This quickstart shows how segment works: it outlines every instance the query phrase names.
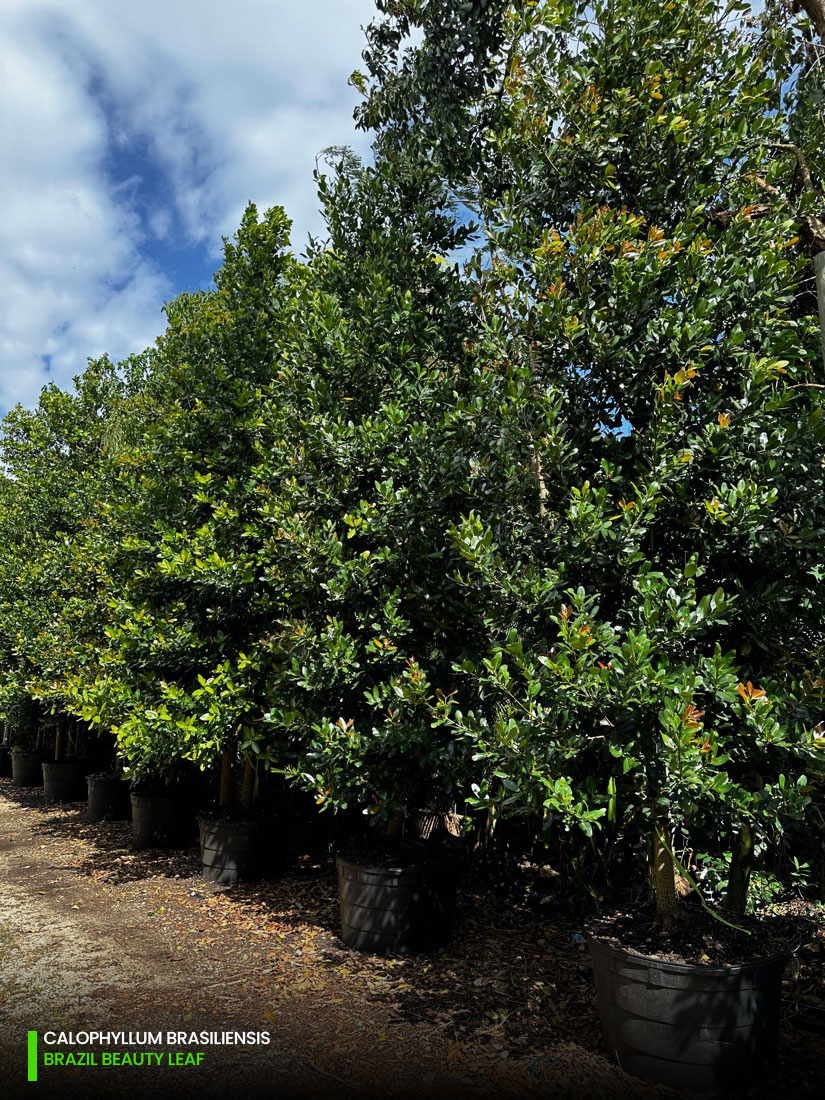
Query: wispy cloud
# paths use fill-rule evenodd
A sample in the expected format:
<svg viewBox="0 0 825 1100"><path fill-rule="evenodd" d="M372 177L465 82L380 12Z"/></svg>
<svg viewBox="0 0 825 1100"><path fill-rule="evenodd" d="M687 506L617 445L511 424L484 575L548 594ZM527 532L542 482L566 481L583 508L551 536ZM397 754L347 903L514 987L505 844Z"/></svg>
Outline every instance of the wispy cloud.
<svg viewBox="0 0 825 1100"><path fill-rule="evenodd" d="M329 144L367 145L350 120L356 96L345 80L358 63L363 42L361 27L373 16L373 0L234 0L146 0L136 5L100 0L59 0L50 4L4 0L0 14L0 59L5 87L0 136L6 154L0 182L0 276L4 290L0 315L0 407L32 402L48 379L66 386L89 357L107 351L117 358L148 345L162 328L161 304L180 290L205 285L219 260L222 236L233 234L248 199L263 207L282 203L294 222L293 243L300 251L308 233L321 229L311 174L316 154Z"/></svg>

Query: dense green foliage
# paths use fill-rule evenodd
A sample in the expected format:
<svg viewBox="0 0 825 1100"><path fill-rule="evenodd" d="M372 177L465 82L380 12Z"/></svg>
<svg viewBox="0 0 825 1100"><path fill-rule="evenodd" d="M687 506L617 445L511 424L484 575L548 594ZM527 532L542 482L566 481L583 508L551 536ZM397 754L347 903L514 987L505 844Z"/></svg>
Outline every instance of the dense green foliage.
<svg viewBox="0 0 825 1100"><path fill-rule="evenodd" d="M760 836L803 809L823 742L818 729L824 643L816 584L823 574L823 429L818 328L802 285L811 268L799 245L800 221L820 197L793 186L801 162L819 176L822 154L819 100L804 73L783 91L783 70L798 48L792 33L769 22L757 33L712 3L384 5L388 18L373 29L367 58L373 80L361 117L395 147L412 140L440 164L453 189L484 223L487 248L474 261L491 369L518 391L517 412L531 427L521 466L537 480L539 519L528 548L493 512L477 511L454 526L454 539L469 566L466 579L483 603L491 650L475 669L484 705L466 710L459 695L435 702L419 684L407 688L472 747L487 768L475 804L582 826L647 821L668 853L672 826L722 836L756 825ZM424 46L403 54L400 45L413 25L424 29ZM457 80L440 63L445 48L463 59ZM804 135L811 139L799 158L788 149Z"/></svg>
<svg viewBox="0 0 825 1100"><path fill-rule="evenodd" d="M94 673L95 653L103 634L99 615L101 592L105 586L107 561L100 553L99 503L107 498L114 477L106 441L120 409L137 383L140 359L117 370L105 359L91 363L76 381L76 392L66 394L53 385L43 389L38 406L32 411L15 408L3 422L0 533L3 551L0 561L0 625L3 675L0 696L7 711L27 699L40 701L46 709L69 710L76 704L75 685ZM103 544L116 553L110 538Z"/></svg>
<svg viewBox="0 0 825 1100"><path fill-rule="evenodd" d="M4 701L32 697L113 733L137 776L164 778L186 759L207 770L225 757L284 774L334 811L355 808L384 822L424 804L493 816L522 815L540 838L576 826L602 854L619 837L638 850L652 832L660 871L674 844L719 854L744 835L761 847L806 810L825 746L821 731L825 644L816 586L825 576L825 427L820 339L810 281L811 224L822 211L822 92L811 75L808 33L772 7L758 23L742 5L625 0L621 3L383 0L368 36L359 120L375 134L372 167L339 150L317 182L328 233L299 261L288 252L285 214L248 209L211 292L182 296L167 308L168 328L154 348L116 372L106 361L89 365L73 396L46 388L37 411L6 417L0 509L0 638Z"/></svg>

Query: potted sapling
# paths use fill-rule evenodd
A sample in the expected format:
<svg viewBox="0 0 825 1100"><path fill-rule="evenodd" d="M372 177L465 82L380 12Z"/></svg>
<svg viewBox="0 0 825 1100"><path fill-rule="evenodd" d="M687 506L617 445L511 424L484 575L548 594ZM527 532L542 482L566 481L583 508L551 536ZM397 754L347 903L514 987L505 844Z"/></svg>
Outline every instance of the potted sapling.
<svg viewBox="0 0 825 1100"><path fill-rule="evenodd" d="M182 781L182 759L176 731L168 713L163 707L149 710L134 708L114 730L119 752L126 761L123 771L131 786L130 792L133 844L138 849L158 847L181 847L187 844L189 833L187 825L187 790Z"/></svg>
<svg viewBox="0 0 825 1100"><path fill-rule="evenodd" d="M399 674L366 691L368 709L356 718L322 719L314 724L312 739L301 751L301 760L286 773L313 792L320 810L335 814L341 824L336 854L342 939L349 947L375 954L411 954L435 949L450 940L456 903L457 867L447 836L424 840L418 824L421 805L447 805L453 801L461 755L454 753L451 738L433 727L402 699ZM419 676L418 689L427 683L423 671L413 662L410 675Z"/></svg>
<svg viewBox="0 0 825 1100"><path fill-rule="evenodd" d="M549 617L557 632L533 650L515 632L485 660L478 674L489 709L461 711L455 696L427 700L408 677L406 695L428 706L435 722L468 740L485 774L468 799L475 807L543 819L545 833L577 826L598 843L611 798L620 791L619 828L624 846L647 853L648 903L630 905L621 888L613 890L615 905L592 920L588 936L606 1045L625 1070L649 1080L699 1089L744 1088L769 1070L777 1049L781 976L787 957L787 927L744 915L748 873L757 839L770 837L786 820L801 819L809 801L807 772L819 767L825 740L805 718L804 690L776 680L755 687L730 654L712 642L705 651L697 639L722 623L728 604L723 592L696 593L697 560L692 558L682 577L644 573L644 598L636 625L619 631L600 617L598 604L581 589L565 591L558 613ZM715 910L695 891L692 905L681 901L677 887L697 887L680 853L712 833L718 850L735 839L727 906ZM677 605L684 616L679 659L655 638L654 624Z"/></svg>
<svg viewBox="0 0 825 1100"><path fill-rule="evenodd" d="M59 714L54 721L54 741L53 760L42 762L42 776L45 799L51 802L72 801L78 798L85 772L86 760L77 754L78 744L78 725L75 719L73 732L69 729L70 718Z"/></svg>
<svg viewBox="0 0 825 1100"><path fill-rule="evenodd" d="M255 809L258 780L258 765L262 749L260 727L252 718L244 672L249 671L251 663L241 656L235 664L225 659L208 677L198 674L198 686L189 693L176 686L164 684L164 706L172 709L181 738L181 752L203 771L219 767L219 790L216 808L198 813L199 833L203 875L206 880L226 884L253 880L278 862L282 846L272 844L272 832Z"/></svg>

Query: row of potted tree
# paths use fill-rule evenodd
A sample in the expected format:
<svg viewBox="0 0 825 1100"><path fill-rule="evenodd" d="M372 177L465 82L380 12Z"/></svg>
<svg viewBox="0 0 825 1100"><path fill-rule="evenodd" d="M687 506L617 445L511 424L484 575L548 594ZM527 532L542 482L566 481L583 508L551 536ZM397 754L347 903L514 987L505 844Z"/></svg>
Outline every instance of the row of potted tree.
<svg viewBox="0 0 825 1100"><path fill-rule="evenodd" d="M194 814L193 807L209 802L209 790L184 778L131 788L121 766L94 771L101 761L76 755L57 761L43 747L23 748L20 736L8 738L8 729L0 746L0 777L10 777L17 788L42 787L46 803L76 802L87 789L87 819L97 823L131 818L133 843L136 849L186 847L192 840L191 822L197 817L203 878L223 885L250 882L280 871L285 862L286 830L270 790L266 809L256 808L256 774L248 759L240 789L234 779L235 762L227 750L223 755L217 805ZM393 851L390 861L385 847L370 852L379 862L368 863L337 855L343 940L351 946L375 953L412 953L436 947L449 939L456 892L456 877L448 875L445 861L419 843L414 863L409 862L410 852ZM363 851L363 837L348 835L343 849ZM431 821L426 832L416 831L417 840L439 836ZM390 866L399 857L405 861L402 867ZM42 733L27 740L43 741Z"/></svg>
<svg viewBox="0 0 825 1100"><path fill-rule="evenodd" d="M697 851L726 862L728 923L741 925L753 868L790 835L807 836L822 789L824 638L816 586L825 573L825 388L811 256L825 246L816 33L770 2L762 15L704 0L667 4L432 0L379 6L368 36L359 121L375 135L371 166L336 148L315 175L328 234L300 259L290 254L285 213L248 209L210 292L183 295L167 307L168 327L152 349L121 364L92 361L70 394L47 386L35 411L14 410L3 422L0 492L0 694L8 719L24 699L112 736L134 782L163 783L184 761L206 772L222 767L224 795L269 774L312 794L321 811L357 817L395 848L364 872L340 862L349 941L364 946L362 919L385 871L395 873L400 904L448 914L449 896L400 873L397 835L420 809L452 814L481 839L519 818L534 845L558 846L566 873L618 878L618 868L650 869L654 942L668 956L691 920L677 893L704 871ZM776 1024L780 966L704 969L710 1008L675 963L642 961L612 946L612 932L592 954L616 976L600 983L608 1045L634 1073L699 1085L742 1084L771 1058L760 1026L721 1014L741 986ZM661 1029L665 1002L678 1021L696 1001L687 1024Z"/></svg>

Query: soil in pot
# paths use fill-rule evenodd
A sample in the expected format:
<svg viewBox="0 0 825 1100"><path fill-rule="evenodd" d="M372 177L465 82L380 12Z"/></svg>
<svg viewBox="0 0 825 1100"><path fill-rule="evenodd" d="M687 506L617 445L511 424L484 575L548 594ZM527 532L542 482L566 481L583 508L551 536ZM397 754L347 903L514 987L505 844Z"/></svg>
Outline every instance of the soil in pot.
<svg viewBox="0 0 825 1100"><path fill-rule="evenodd" d="M779 928L762 928L750 918L732 917L740 926L761 935L752 937L728 928L700 909L686 917L683 926L667 938L654 934L652 914L622 914L616 921L596 921L587 933L602 1028L609 1055L627 1072L645 1080L683 1089L729 1092L746 1089L766 1078L775 1060L779 1029L782 975L788 954Z"/></svg>
<svg viewBox="0 0 825 1100"><path fill-rule="evenodd" d="M114 772L99 772L87 775L88 805L88 817L89 821L120 820L130 818L131 808L128 785L124 779Z"/></svg>
<svg viewBox="0 0 825 1100"><path fill-rule="evenodd" d="M16 786L41 786L43 781L42 764L42 754L38 751L16 751L12 750L12 767L13 781Z"/></svg>
<svg viewBox="0 0 825 1100"><path fill-rule="evenodd" d="M82 793L81 783L83 776L82 761L74 759L57 762L42 762L42 779L46 801L52 802L73 801L79 799Z"/></svg>
<svg viewBox="0 0 825 1100"><path fill-rule="evenodd" d="M346 850L336 858L338 875L342 938L347 945L362 951L379 954L412 954L435 949L448 941L451 935L456 893L456 871L439 859L420 853Z"/></svg>
<svg viewBox="0 0 825 1100"><path fill-rule="evenodd" d="M263 873L264 840L260 821L253 818L224 813L198 815L203 879L225 885L243 881L253 881Z"/></svg>
<svg viewBox="0 0 825 1100"><path fill-rule="evenodd" d="M178 798L168 794L143 793L131 792L133 842L136 849L143 849L153 847L177 847L184 846L186 842L181 809Z"/></svg>

